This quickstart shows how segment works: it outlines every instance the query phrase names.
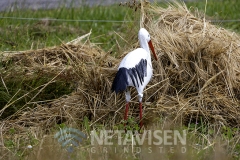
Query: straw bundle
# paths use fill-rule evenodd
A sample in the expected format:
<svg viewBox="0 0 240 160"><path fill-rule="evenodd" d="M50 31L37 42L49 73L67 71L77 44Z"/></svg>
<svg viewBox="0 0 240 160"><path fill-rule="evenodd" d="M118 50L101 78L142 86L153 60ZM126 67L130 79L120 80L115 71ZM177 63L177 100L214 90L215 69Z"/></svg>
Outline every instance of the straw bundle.
<svg viewBox="0 0 240 160"><path fill-rule="evenodd" d="M43 77L47 77L51 79L48 83L38 88L40 93L48 85L55 81L59 81L63 83L72 83L74 86L73 94L64 96L51 102L35 102L33 97L23 108L23 109L17 112L2 123L4 129L1 131L7 131L11 128L17 128L23 131L28 127L42 127L46 129L57 124L65 122L74 122L78 119L82 119L86 116L91 119L95 120L102 116L97 112L105 113L114 111L108 106L116 106L115 95L110 91L112 78L116 72L116 68L112 68L118 63L118 61L93 44L87 42L84 44L64 44L58 47L48 48L31 51L22 52L13 54L4 53L2 59L5 65L10 61L10 63L14 63L14 68L6 68L9 71L4 75L4 79L10 79L18 77L24 77L28 79L36 79L36 75ZM2 114L11 105L6 105L0 112ZM31 105L35 107L26 107Z"/></svg>
<svg viewBox="0 0 240 160"><path fill-rule="evenodd" d="M155 78L153 82L156 83L164 79L168 79L164 91L157 101L158 108L164 108L168 105L167 109L173 108L171 114L183 117L196 117L201 116L209 120L213 120L220 121L227 125L239 125L239 110L240 72L240 37L236 34L211 24L204 18L197 17L186 8L185 4L175 3L167 8L157 7L150 7L145 10L144 21L144 26L149 30L161 61L154 64L155 73L162 75Z"/></svg>

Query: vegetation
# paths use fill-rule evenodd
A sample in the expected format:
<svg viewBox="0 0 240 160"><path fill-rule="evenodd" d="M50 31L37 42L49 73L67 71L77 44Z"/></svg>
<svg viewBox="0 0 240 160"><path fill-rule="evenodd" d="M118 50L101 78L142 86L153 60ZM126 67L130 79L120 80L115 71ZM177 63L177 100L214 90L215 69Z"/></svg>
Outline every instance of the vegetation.
<svg viewBox="0 0 240 160"><path fill-rule="evenodd" d="M161 157L163 159L239 159L240 146L239 141L240 135L237 120L239 104L239 97L235 97L230 94L239 94L238 81L234 77L236 62L238 62L237 53L235 58L231 59L231 64L226 63L228 59L218 53L230 51L223 46L224 42L218 40L215 35L212 39L216 38L218 43L213 43L210 39L206 40L201 49L202 58L192 56L190 51L178 56L179 60L174 61L174 57L162 56L163 62L153 63L156 70L168 77L169 84L158 88L152 83L149 88L148 93L150 104L145 114L147 129L171 129L187 131L187 154L181 154L177 148L173 154L169 148L162 154L140 154L133 152L117 154L113 153L106 154L100 146L95 146L99 152L94 153L89 150L89 141L84 142L82 146L77 147L73 153L66 152L52 136L61 128L70 127L76 128L90 135L90 130L113 129L125 129L121 120L122 112L118 112L124 104L124 97L119 95L115 98L109 90L110 82L120 58L114 58L122 55L136 46L136 33L138 28L140 12L123 6L113 5L115 6L97 6L91 7L85 6L78 8L61 8L50 10L18 10L0 13L0 17L11 17L32 18L34 19L22 19L0 18L0 45L1 51L11 51L30 50L16 56L8 61L1 59L0 111L1 127L1 134L4 139L4 145L0 150L0 158L19 159L98 159L141 159ZM237 19L239 15L240 0L224 0L220 1L208 0L206 9L207 19ZM165 32L165 39L156 39L162 35L156 33L154 45L158 46L157 53L172 53L171 46L165 40L173 32ZM129 119L126 127L130 130L139 130L134 110L131 110L132 115ZM217 22L218 26L230 29L238 33L240 32L238 22L225 23ZM66 43L82 35L91 32L93 33L85 39L84 43L76 46ZM193 6L192 10L198 9L204 13L205 7L205 2L188 2L187 7ZM173 51L185 50L182 39L175 35L176 40L179 48ZM191 42L198 42L199 38L197 32L192 32ZM220 32L224 40L231 36L225 30ZM162 85L161 76L156 76L152 81ZM202 21L197 21L195 30L201 30ZM204 58L217 64L217 67L211 67L210 63L205 63ZM80 20L106 20L106 22L92 21L77 21ZM176 61L180 64L181 72L176 68ZM165 43L165 48L160 50L161 44L157 42ZM191 61L196 61L196 69L191 65ZM217 49L211 48L212 43L216 46L221 45ZM165 73L160 69L161 64L166 69ZM227 71L224 66L234 66ZM223 76L214 82L214 77L219 77ZM191 78L191 86L186 82ZM205 51L212 54L209 58ZM158 6L167 6L164 2ZM235 90L229 89L229 83ZM181 25L171 24L176 28ZM116 144L118 151L122 148ZM209 30L215 30L215 27L210 27ZM154 28L149 21L148 26ZM199 91L200 86L205 89ZM233 49L237 44L232 44ZM174 18L178 19L178 13ZM113 20L122 22L110 22ZM201 109L201 113L195 111ZM168 22L171 23L171 16ZM57 46L52 48L45 47Z"/></svg>
<svg viewBox="0 0 240 160"><path fill-rule="evenodd" d="M216 24L225 28L227 28L239 33L240 33L239 19L240 13L239 11L238 13L238 9L240 6L240 2L237 0L222 0L218 1L214 0L207 0L207 6L205 2L206 1L196 2L191 2L187 3L187 6L190 7L198 8L199 11L201 11L206 14L209 19L213 20L214 24ZM206 7L206 12L205 9L205 5Z"/></svg>
<svg viewBox="0 0 240 160"><path fill-rule="evenodd" d="M134 15L132 10L116 5L117 6L95 6L91 7L87 6L83 6L79 8L68 8L62 7L57 9L51 10L17 10L6 12L1 12L0 15L2 17L6 17L0 20L1 28L0 34L1 38L0 49L3 51L19 50L23 50L43 48L49 46L59 45L63 42L67 42L77 37L87 33L92 30L91 40L99 44L103 48L107 50L111 48L115 44L117 36L114 32L115 31L119 33L123 32L123 25L129 25L128 20L133 20ZM14 17L12 18L6 18L8 17ZM23 19L16 19L21 18Z"/></svg>
<svg viewBox="0 0 240 160"><path fill-rule="evenodd" d="M49 46L59 45L63 42L67 42L79 36L89 32L92 29L91 41L98 44L107 51L115 45L116 41L119 37L114 32L114 31L120 34L127 34L124 29L129 28L134 24L128 21L138 21L139 16L132 10L116 5L114 6L94 6L92 7L84 6L77 8L69 8L61 7L57 9L49 10L18 10L3 12L0 13L0 17L6 17L0 19L0 51L8 51L23 50L43 48ZM206 11L206 15L215 20L235 20L239 19L239 12L240 2L237 0L224 0L220 1L212 0L208 0ZM224 23L218 22L219 25L233 30L240 33L239 22L230 22ZM187 3L188 7L195 7L204 13L205 7L205 1L191 2ZM90 20L103 20L105 22L92 21ZM165 3L161 3L159 5L166 5ZM16 19L13 17L20 18L24 19ZM80 21L82 20L89 20L91 21ZM113 20L115 22L109 22Z"/></svg>

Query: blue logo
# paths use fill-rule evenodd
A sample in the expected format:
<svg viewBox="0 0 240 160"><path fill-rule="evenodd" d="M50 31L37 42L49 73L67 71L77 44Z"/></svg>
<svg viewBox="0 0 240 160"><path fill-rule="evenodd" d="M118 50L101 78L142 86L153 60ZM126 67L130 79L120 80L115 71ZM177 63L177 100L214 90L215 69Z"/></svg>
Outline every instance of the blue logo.
<svg viewBox="0 0 240 160"><path fill-rule="evenodd" d="M80 145L78 144L83 142L83 139L87 139L87 135L84 133L76 129L72 128L62 128L64 129L60 129L60 131L55 134L54 138L57 138L59 143L61 143L62 147L66 148L68 152L73 152L75 146L76 147Z"/></svg>

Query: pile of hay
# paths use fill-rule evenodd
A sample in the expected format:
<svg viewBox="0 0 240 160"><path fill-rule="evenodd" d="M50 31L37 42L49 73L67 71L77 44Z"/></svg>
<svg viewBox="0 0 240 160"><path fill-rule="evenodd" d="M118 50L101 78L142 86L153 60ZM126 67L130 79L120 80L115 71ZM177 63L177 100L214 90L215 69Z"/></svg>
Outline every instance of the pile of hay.
<svg viewBox="0 0 240 160"><path fill-rule="evenodd" d="M154 76L144 93L144 99L145 119L151 118L153 112L157 115L163 115L173 117L175 122L181 121L185 123L194 122L201 117L210 122L219 122L224 125L239 126L240 108L240 74L240 39L238 35L222 28L217 27L208 22L203 18L199 18L190 12L185 5L177 3L166 8L155 6L150 6L142 8L143 26L149 30L154 45L159 58L157 62L153 60ZM123 94L116 95L110 91L112 81L115 75L119 63L121 59L117 59L86 40L84 43L72 43L66 44L56 47L24 52L17 54L13 54L9 57L4 56L4 63L7 63L9 59L14 64L14 68L11 68L11 73L5 73L2 79L22 75L32 79L37 74L41 74L41 76L52 77L50 82L64 79L74 84L76 89L73 93L51 101L52 102L33 102L35 97L21 109L12 116L1 122L1 135L5 134L11 128L17 129L19 133L23 133L29 128L40 128L46 131L56 124L65 123L80 123L86 115L91 120L92 125L96 123L105 124L112 126L120 122L123 118L123 111L125 102L125 98ZM1 115L11 105L7 105L0 112ZM40 87L39 92L43 90L46 85ZM137 95L135 90L132 90L132 95ZM129 114L133 113L132 106ZM34 103L34 107L27 106ZM133 98L136 103L137 98ZM134 112L138 112L137 108Z"/></svg>
<svg viewBox="0 0 240 160"><path fill-rule="evenodd" d="M1 123L2 130L2 134L9 131L10 128L17 128L20 133L30 127L31 129L35 127L38 128L40 127L44 130L49 129L57 124L68 122L70 123L82 120L86 116L92 120L96 120L100 115L112 112L116 112L116 109L108 106L120 106L124 101L120 102L122 98L117 98L111 91L111 82L117 70L116 67L119 61L87 40L83 43L78 41L72 42L55 47L15 53L3 53L2 61L6 67L2 69L8 70L3 73L3 80L23 77L21 78L36 80L36 75L43 77L47 77L51 79L48 83L33 89L34 90L39 90L36 95L17 112L13 115L9 117ZM75 90L69 95L65 95L58 99L47 101L35 102L34 98L47 87L47 86L56 81L60 81L64 83L73 83ZM0 110L0 115L12 105L10 103ZM12 68L8 68L8 63L11 63ZM22 97L23 99L27 94Z"/></svg>
<svg viewBox="0 0 240 160"><path fill-rule="evenodd" d="M188 121L192 118L197 119L201 117L208 121L220 122L226 125L236 126L240 125L240 75L240 38L237 34L216 26L207 21L204 17L197 17L187 9L185 4L174 3L167 8L157 7L153 7L147 8L143 17L144 21L144 25L150 32L152 36L152 40L159 56L160 61L154 63L155 74L160 74L160 76L154 78L152 84L157 83L163 79L167 79L165 85L158 93L156 105L159 110L163 110L172 114L176 119L180 118Z"/></svg>

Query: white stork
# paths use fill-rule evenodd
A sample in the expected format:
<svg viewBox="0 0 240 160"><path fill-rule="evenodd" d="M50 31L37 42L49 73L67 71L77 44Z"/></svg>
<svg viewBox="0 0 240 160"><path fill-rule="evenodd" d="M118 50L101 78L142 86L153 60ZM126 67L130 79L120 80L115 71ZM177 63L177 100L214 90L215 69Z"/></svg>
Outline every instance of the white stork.
<svg viewBox="0 0 240 160"><path fill-rule="evenodd" d="M143 91L146 86L149 82L151 78L153 73L152 68L151 57L149 47L150 47L155 58L157 61L157 57L156 55L151 41L150 36L147 30L143 28L139 29L138 38L139 39L141 48L138 48L132 51L125 56L121 62L119 66L118 71L113 82L112 87L112 91L118 92L125 91L126 101L126 106L124 120L127 120L128 111L129 107L129 103L131 98L130 93L128 89L128 86L132 86L136 88L138 93L139 100L140 118L140 127L141 129L143 124L142 121L142 105Z"/></svg>

